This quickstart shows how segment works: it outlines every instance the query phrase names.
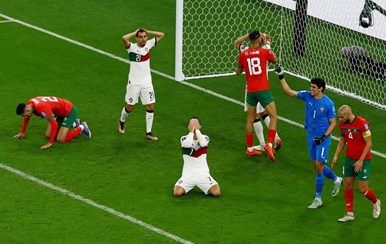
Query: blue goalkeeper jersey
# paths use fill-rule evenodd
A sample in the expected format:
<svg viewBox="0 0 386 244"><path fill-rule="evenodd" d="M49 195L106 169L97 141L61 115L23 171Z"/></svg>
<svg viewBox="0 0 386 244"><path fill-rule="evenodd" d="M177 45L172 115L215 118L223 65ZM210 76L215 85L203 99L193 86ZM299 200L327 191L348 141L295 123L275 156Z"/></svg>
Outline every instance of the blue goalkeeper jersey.
<svg viewBox="0 0 386 244"><path fill-rule="evenodd" d="M307 131L315 135L323 135L326 131L330 124L330 119L336 118L336 113L334 104L328 96L324 95L321 99L316 99L312 96L310 91L297 91L297 97L303 100L305 104L305 114L306 114L304 126Z"/></svg>

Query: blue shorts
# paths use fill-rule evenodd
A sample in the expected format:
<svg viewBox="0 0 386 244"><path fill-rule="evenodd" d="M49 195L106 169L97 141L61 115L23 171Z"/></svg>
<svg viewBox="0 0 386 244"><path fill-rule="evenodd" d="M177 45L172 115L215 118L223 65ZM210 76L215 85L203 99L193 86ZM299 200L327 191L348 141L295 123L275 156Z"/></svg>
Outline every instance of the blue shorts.
<svg viewBox="0 0 386 244"><path fill-rule="evenodd" d="M309 153L310 157L312 161L316 161L324 163L328 163L328 156L329 150L331 143L331 136L329 136L319 145L316 144L313 140L313 138L317 136L322 136L309 132L308 131L307 137L307 141Z"/></svg>

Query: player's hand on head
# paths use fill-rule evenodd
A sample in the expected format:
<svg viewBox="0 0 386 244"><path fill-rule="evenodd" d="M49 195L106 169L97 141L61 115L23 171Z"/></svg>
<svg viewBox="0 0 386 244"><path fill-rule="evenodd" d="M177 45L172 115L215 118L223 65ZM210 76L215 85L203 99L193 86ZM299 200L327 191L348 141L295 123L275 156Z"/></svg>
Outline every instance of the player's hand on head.
<svg viewBox="0 0 386 244"><path fill-rule="evenodd" d="M262 33L261 35L261 39L264 45L265 44L267 43L267 37L265 33Z"/></svg>

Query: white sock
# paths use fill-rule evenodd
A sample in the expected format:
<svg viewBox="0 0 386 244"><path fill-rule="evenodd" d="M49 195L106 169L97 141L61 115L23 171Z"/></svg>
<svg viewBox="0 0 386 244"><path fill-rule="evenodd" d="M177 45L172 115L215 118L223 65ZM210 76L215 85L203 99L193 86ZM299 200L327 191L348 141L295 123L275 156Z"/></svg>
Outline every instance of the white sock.
<svg viewBox="0 0 386 244"><path fill-rule="evenodd" d="M150 111L146 111L146 133L150 133L152 130L153 121L154 117L154 111L148 112Z"/></svg>
<svg viewBox="0 0 386 244"><path fill-rule="evenodd" d="M125 107L124 107L121 112L120 120L121 122L125 122L126 118L128 117L129 113L128 114Z"/></svg>
<svg viewBox="0 0 386 244"><path fill-rule="evenodd" d="M265 140L263 132L263 127L261 121L258 121L253 123L254 130L258 139L260 143L260 145L265 145Z"/></svg>

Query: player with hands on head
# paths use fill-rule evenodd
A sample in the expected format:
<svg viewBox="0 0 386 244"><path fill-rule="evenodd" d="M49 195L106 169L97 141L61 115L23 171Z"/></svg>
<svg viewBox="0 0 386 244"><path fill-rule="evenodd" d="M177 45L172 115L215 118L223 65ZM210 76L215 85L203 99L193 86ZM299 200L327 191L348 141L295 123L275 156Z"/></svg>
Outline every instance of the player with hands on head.
<svg viewBox="0 0 386 244"><path fill-rule="evenodd" d="M49 124L44 135L49 138L49 142L40 148L45 149L49 148L54 144L55 139L61 143L65 143L70 141L82 133L88 138L91 138L91 133L86 122L80 123L77 118L78 111L75 105L68 100L53 96L43 96L32 98L25 103L18 104L16 110L16 114L22 116L24 119L20 132L13 137L19 139L23 138L26 132L27 126L32 115L35 115L43 119L48 119ZM80 124L75 126L77 128L71 129L76 121Z"/></svg>
<svg viewBox="0 0 386 244"><path fill-rule="evenodd" d="M262 124L262 120L269 129L270 119L268 115L262 106L259 101L256 107L256 113L253 125L254 130L260 144L252 147L257 150L252 151L254 153L258 152L263 153L265 144L266 144L264 136L264 129ZM274 139L274 151L277 152L281 148L282 142L281 138L279 136L277 132ZM249 47L243 43L239 43L241 42L238 38L235 43L235 47L241 52L246 50ZM264 48L269 49L272 42L272 38L269 34L261 33L267 37L267 41L265 45L262 42L260 47ZM246 99L247 95L247 87L246 85L245 93L244 110L247 111L247 103Z"/></svg>
<svg viewBox="0 0 386 244"><path fill-rule="evenodd" d="M164 33L156 31L152 31L144 29L138 29L135 31L127 34L122 37L124 45L127 50L130 63L130 70L128 76L125 99L127 105L122 109L120 118L118 121L118 130L121 134L125 132L125 123L127 118L134 108L140 97L142 103L146 108L146 138L157 142L158 138L152 134L152 128L154 117L154 105L156 101L154 89L153 87L150 66L150 50L164 37ZM136 43L131 43L130 39L136 36ZM155 36L148 41L148 35Z"/></svg>
<svg viewBox="0 0 386 244"><path fill-rule="evenodd" d="M336 114L334 104L330 98L324 94L326 84L324 80L320 78L315 78L311 79L309 91L295 91L291 89L284 77L284 73L282 68L278 67L275 71L278 75L283 89L287 95L303 100L305 105L305 121L304 126L307 131L307 141L310 158L313 163L316 174L315 186L316 190L316 196L312 203L308 208L313 209L321 207L323 203L321 199L324 183L324 177L331 179L334 183L334 188L332 194L334 198L339 192L343 179L335 174L326 164L328 161L328 155L331 142L331 134L333 131L336 124Z"/></svg>
<svg viewBox="0 0 386 244"><path fill-rule="evenodd" d="M246 135L246 144L247 146L246 155L251 156L260 154L253 146L253 125L256 114L256 105L260 102L270 118L267 143L264 147L270 161L274 161L275 159L273 147L273 144L276 133L277 121L277 114L275 102L270 89L270 85L268 80L267 69L268 62L277 62L278 59L273 51L267 48L260 47L270 45L266 34L254 30L249 33L236 39L234 43L237 49L239 49L242 43L249 39L250 43L250 47L248 49L241 52L238 59L238 66L236 70L236 75L241 75L243 71L245 71L247 86L247 112Z"/></svg>
<svg viewBox="0 0 386 244"><path fill-rule="evenodd" d="M373 203L373 218L379 218L381 211L381 202L369 186L371 167L371 160L372 156L371 151L372 143L372 139L369 122L363 117L354 115L351 108L347 105L342 105L338 110L339 123L340 139L335 152L331 166L332 169L336 163L341 152L347 146L346 155L343 161L343 168L345 188L344 193L345 204L347 213L344 217L338 219L338 222L348 222L354 220L354 198L353 187L355 178L358 178L358 188L360 193Z"/></svg>
<svg viewBox="0 0 386 244"><path fill-rule="evenodd" d="M221 194L220 187L216 180L211 176L207 161L207 153L209 141L210 140L208 136L201 133L201 123L197 117L192 117L189 121L188 128L189 134L181 137L181 144L184 164L183 165L182 175L180 178L175 184L173 191L173 195L177 197L186 194L196 186L202 190L206 195L210 194L218 198Z"/></svg>

